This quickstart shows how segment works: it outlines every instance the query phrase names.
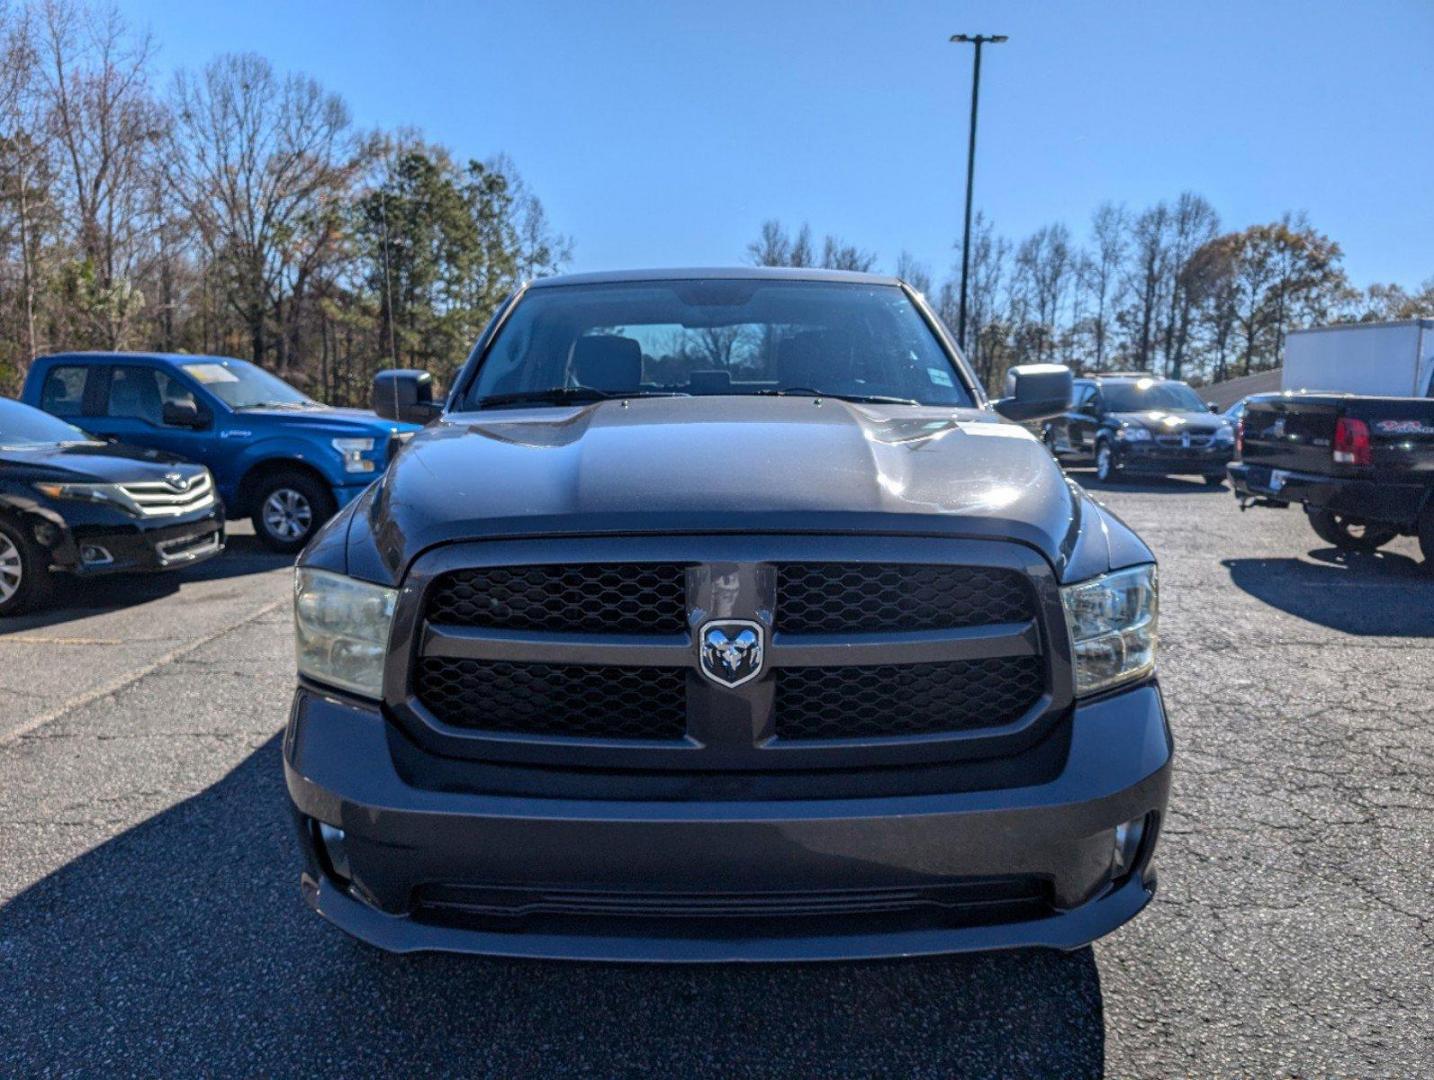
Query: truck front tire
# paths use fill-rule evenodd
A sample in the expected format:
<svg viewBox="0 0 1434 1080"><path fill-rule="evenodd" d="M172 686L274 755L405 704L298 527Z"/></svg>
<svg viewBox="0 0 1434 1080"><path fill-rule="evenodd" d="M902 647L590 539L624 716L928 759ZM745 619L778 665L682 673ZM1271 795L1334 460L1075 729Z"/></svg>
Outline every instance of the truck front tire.
<svg viewBox="0 0 1434 1080"><path fill-rule="evenodd" d="M306 473L295 471L283 471L267 476L257 487L251 519L258 539L271 550L284 554L300 552L317 529L337 510L335 500L325 484Z"/></svg>
<svg viewBox="0 0 1434 1080"><path fill-rule="evenodd" d="M1425 567L1430 573L1434 573L1434 500L1431 500L1421 515L1418 524L1418 539Z"/></svg>
<svg viewBox="0 0 1434 1080"><path fill-rule="evenodd" d="M1368 553L1374 551L1397 536L1397 529L1321 509L1306 509L1311 527L1320 538L1341 550Z"/></svg>

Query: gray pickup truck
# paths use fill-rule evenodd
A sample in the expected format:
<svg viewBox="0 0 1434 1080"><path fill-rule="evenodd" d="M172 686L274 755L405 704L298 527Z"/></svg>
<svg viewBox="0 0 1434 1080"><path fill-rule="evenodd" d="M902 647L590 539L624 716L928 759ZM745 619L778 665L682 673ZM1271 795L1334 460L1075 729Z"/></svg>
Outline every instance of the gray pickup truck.
<svg viewBox="0 0 1434 1080"><path fill-rule="evenodd" d="M1303 507L1317 536L1342 550L1371 552L1400 535L1417 535L1427 567L1434 571L1434 399L1278 393L1251 397L1242 415L1237 437L1241 459L1228 470L1241 506Z"/></svg>
<svg viewBox="0 0 1434 1080"><path fill-rule="evenodd" d="M285 774L303 848L302 892L313 909L380 948L620 961L767 961L902 956L1021 946L1079 947L1123 924L1148 904L1156 884L1150 861L1168 798L1173 745L1155 675L1157 581L1151 550L1075 484L1021 424L1068 408L1071 373L1052 364L1013 370L1003 399L991 404L921 296L893 278L832 272L741 269L568 276L531 283L507 301L482 335L435 420L402 449L385 475L314 537L295 571L299 682L284 742ZM396 419L437 411L418 372L384 373L374 407Z"/></svg>

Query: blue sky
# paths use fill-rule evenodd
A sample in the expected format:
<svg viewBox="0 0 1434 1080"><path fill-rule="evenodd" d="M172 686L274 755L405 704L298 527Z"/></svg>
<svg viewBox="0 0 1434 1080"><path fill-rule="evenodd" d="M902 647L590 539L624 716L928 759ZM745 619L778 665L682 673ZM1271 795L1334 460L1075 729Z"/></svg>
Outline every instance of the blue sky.
<svg viewBox="0 0 1434 1080"><path fill-rule="evenodd" d="M976 204L1013 237L1059 218L1083 236L1091 209L1104 198L1140 207L1190 188L1206 195L1232 229L1300 208L1343 245L1352 280L1414 284L1434 275L1434 4L1428 0L1096 3L699 2L337 2L197 4L192 0L124 0L122 10L157 36L162 67L197 66L219 51L257 50L283 69L303 70L344 96L361 126L415 125L467 158L508 152L575 245L574 270L735 263L766 217L802 222L877 252L888 270L904 247L944 277L960 227L971 49L947 43L952 32L1008 33L1010 42L987 49L983 65Z"/></svg>

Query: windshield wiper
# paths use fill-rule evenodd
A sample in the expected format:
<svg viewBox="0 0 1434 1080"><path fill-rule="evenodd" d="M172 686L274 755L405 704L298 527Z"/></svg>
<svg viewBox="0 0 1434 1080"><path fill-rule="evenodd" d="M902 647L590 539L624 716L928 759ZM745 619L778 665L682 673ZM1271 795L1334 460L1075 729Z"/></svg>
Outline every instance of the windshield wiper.
<svg viewBox="0 0 1434 1080"><path fill-rule="evenodd" d="M792 386L777 388L765 388L754 391L755 396L808 396L820 398L828 398L859 403L917 405L921 403L913 399L893 396L830 393L803 386Z"/></svg>
<svg viewBox="0 0 1434 1080"><path fill-rule="evenodd" d="M606 400L657 397L690 396L672 391L605 391L587 387L554 387L543 389L499 394L478 398L473 404L478 409L511 405L536 404L562 404L589 403Z"/></svg>

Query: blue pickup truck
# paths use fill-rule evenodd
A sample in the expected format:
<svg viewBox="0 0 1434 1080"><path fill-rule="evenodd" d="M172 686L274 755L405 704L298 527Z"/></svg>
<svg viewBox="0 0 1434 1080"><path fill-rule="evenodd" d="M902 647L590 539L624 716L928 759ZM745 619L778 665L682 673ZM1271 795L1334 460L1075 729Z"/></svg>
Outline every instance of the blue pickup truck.
<svg viewBox="0 0 1434 1080"><path fill-rule="evenodd" d="M395 450L419 426L380 418L372 412L328 407L313 400L274 375L246 361L226 357L118 352L57 354L34 359L26 379L21 399L100 437L131 445L159 449L209 467L229 518L252 517L257 536L274 551L298 552L322 523L382 473Z"/></svg>

